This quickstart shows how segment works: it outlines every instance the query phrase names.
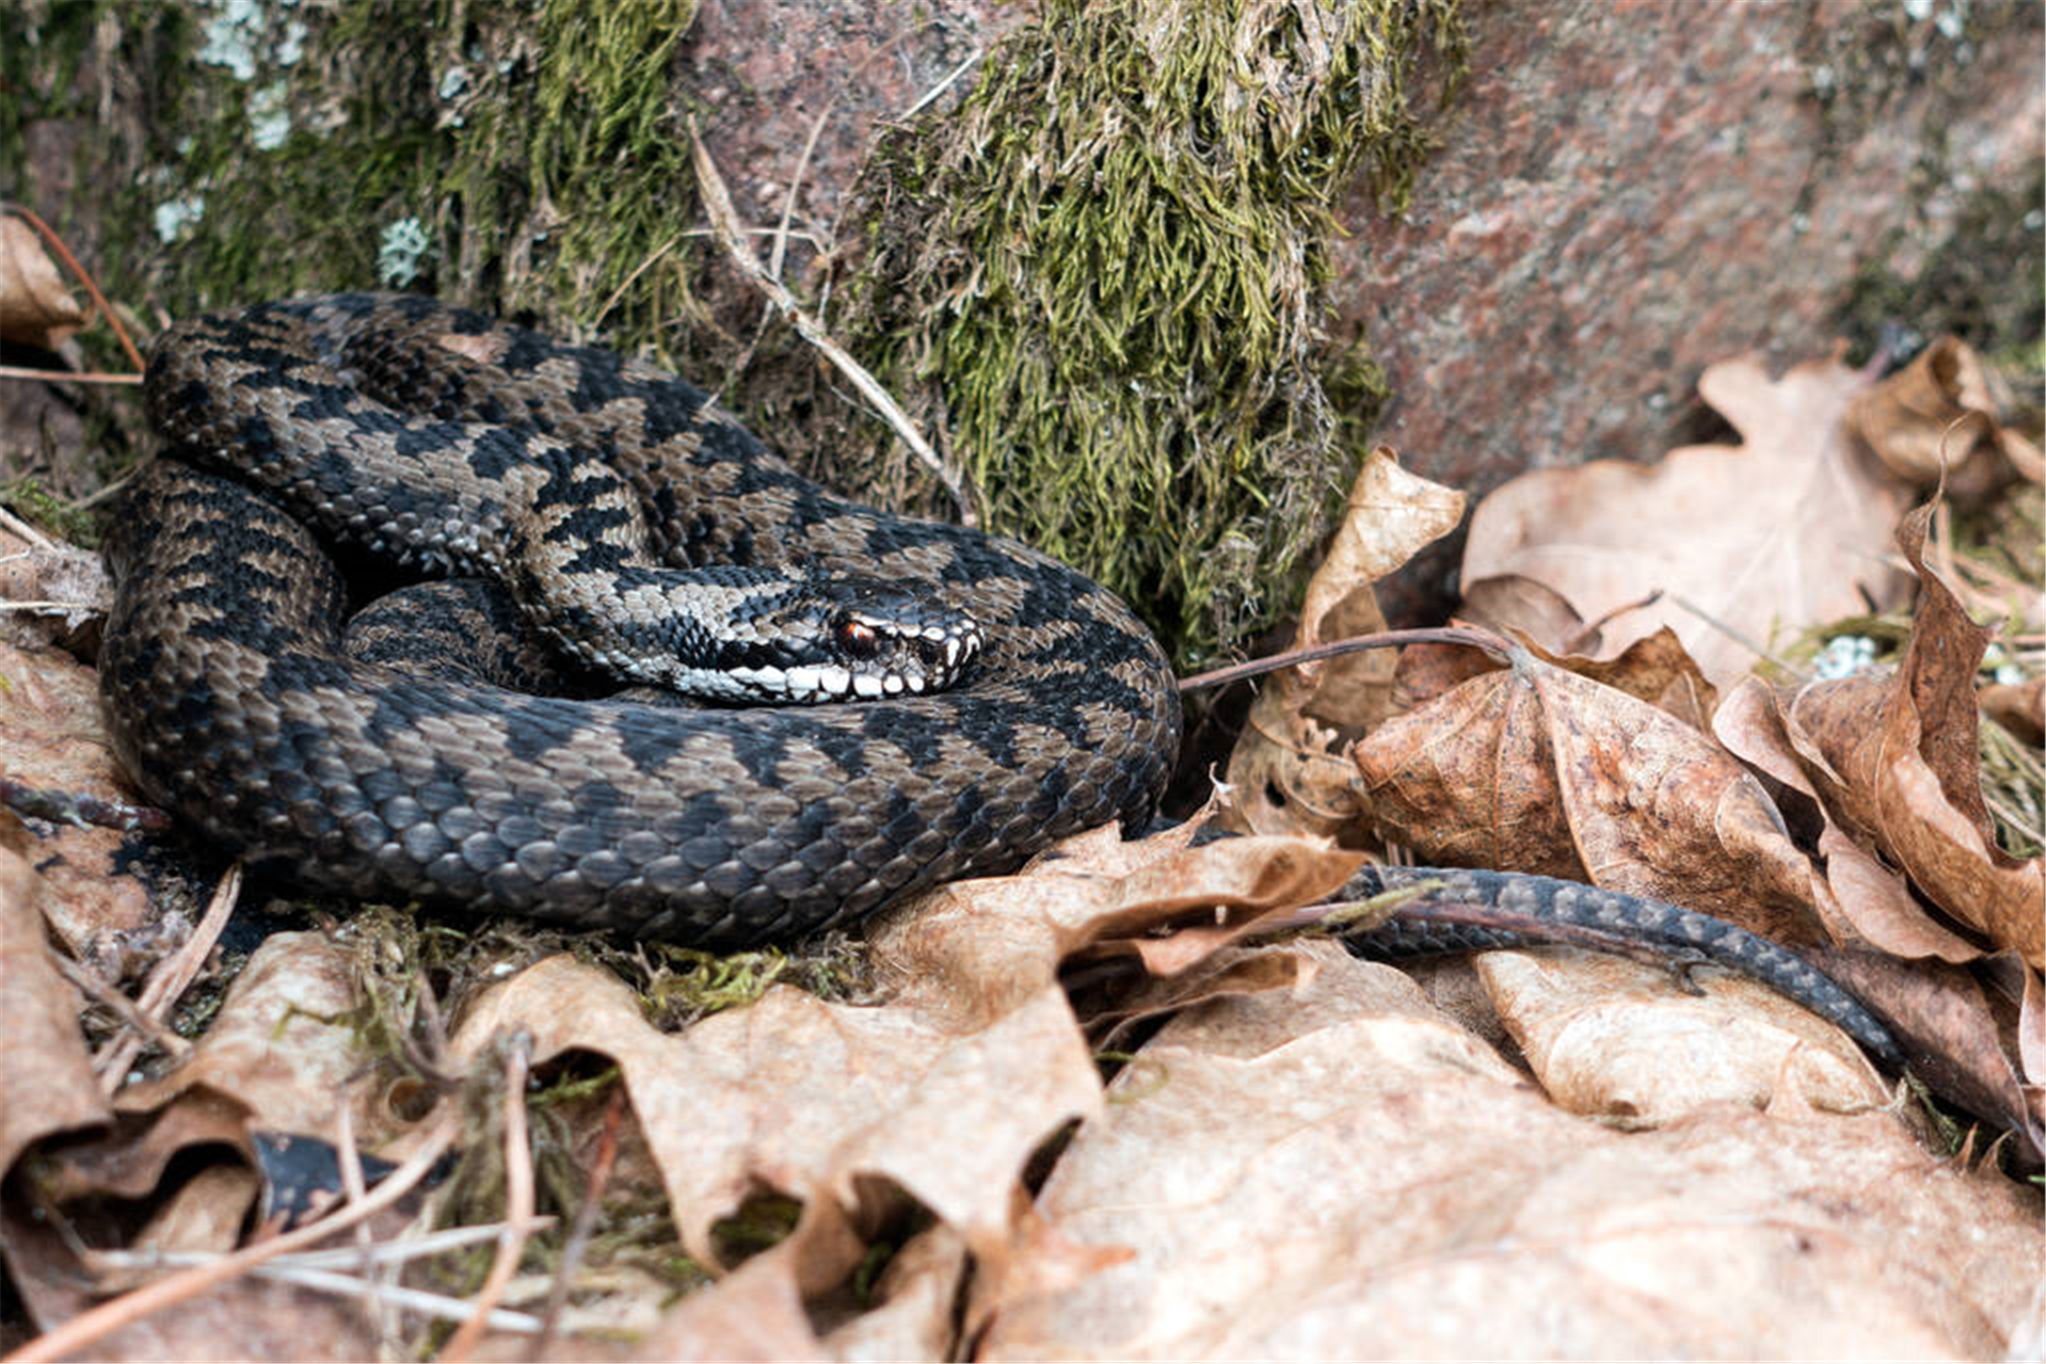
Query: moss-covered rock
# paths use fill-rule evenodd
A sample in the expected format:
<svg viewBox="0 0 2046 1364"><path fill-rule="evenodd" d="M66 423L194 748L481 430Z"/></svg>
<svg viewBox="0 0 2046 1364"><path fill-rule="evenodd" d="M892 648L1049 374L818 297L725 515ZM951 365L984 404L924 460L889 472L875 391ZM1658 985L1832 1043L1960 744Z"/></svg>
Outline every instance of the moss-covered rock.
<svg viewBox="0 0 2046 1364"><path fill-rule="evenodd" d="M1329 353L1321 327L1335 200L1361 171L1387 201L1402 200L1423 146L1406 87L1423 60L1453 74L1464 50L1455 1L1056 0L988 54L965 103L886 139L866 178L830 323L970 471L987 521L1081 565L1139 604L1184 661L1224 649L1289 605L1378 394L1373 368L1360 352ZM714 381L742 346L711 323L713 276L688 157L692 93L677 84L694 0L478 0L452 7L393 0L208 0L204 3L31 0L0 18L0 75L19 96L0 115L0 152L27 166L38 129L73 128L68 216L116 299L172 316L290 292L383 286L422 289L641 352ZM772 419L766 433L839 487L935 507L885 429L820 389L816 364L783 335L746 351L762 361L730 394L741 411Z"/></svg>

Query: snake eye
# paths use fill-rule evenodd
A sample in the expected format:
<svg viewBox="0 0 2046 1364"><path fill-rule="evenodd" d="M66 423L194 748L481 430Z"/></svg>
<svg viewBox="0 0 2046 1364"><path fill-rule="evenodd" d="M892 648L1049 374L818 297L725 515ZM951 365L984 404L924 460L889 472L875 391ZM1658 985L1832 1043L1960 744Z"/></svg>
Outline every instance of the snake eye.
<svg viewBox="0 0 2046 1364"><path fill-rule="evenodd" d="M839 628L838 632L840 645L847 656L856 659L868 659L874 657L880 648L881 636L875 628L859 620L846 620Z"/></svg>

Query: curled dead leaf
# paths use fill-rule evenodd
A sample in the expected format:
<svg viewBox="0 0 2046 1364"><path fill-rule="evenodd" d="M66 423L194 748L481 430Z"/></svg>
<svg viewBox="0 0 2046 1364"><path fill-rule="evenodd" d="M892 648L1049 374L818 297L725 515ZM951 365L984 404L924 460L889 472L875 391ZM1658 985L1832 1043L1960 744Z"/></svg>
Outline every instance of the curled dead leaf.
<svg viewBox="0 0 2046 1364"><path fill-rule="evenodd" d="M1743 435L1742 446L1694 446L1673 450L1653 467L1609 459L1522 474L1494 491L1474 511L1462 572L1466 592L1484 598L1499 623L1523 629L1554 653L1588 652L1603 659L1663 626L1673 629L1714 685L1732 685L1757 661L1748 643L1765 648L1778 633L1886 607L1900 599L1909 579L1883 562L1889 534L1904 506L1905 486L1851 443L1840 426L1844 411L1866 381L1836 359L1801 364L1773 381L1756 358L1713 364L1699 379L1699 393ZM1593 643L1554 637L1560 618L1553 608L1529 617L1508 615L1499 580L1528 579L1561 600L1574 620L1603 622ZM1636 605L1656 589L1663 597L1653 605Z"/></svg>
<svg viewBox="0 0 2046 1364"><path fill-rule="evenodd" d="M1997 1355L2018 1327L2042 1264L2034 1198L2001 1178L1959 1178L1888 1113L1818 1114L1786 1102L1766 1113L1722 1104L1666 1129L1629 1135L1549 1105L1497 1056L1429 1008L1406 978L1320 946L1320 970L1299 994L1232 997L1205 1004L1171 1021L1111 1086L1120 1101L1076 1133L1037 1199L1042 1217L1067 1242L1127 1248L1125 1258L1060 1291L1013 1297L992 1320L981 1358L1296 1358L1923 1353ZM1901 1262L1893 1250L1900 1238L1939 1246ZM1035 1254L1024 1250L1013 1276L1026 1279Z"/></svg>
<svg viewBox="0 0 2046 1364"><path fill-rule="evenodd" d="M1337 750L1389 714L1395 658L1389 651L1373 650L1297 666L1267 678L1231 756L1226 780L1235 796L1224 822L1242 832L1355 836L1359 825L1348 765ZM1367 459L1351 488L1344 518L1326 559L1309 582L1296 641L1299 648L1385 629L1372 584L1454 529L1462 517L1464 495L1404 472L1391 449L1380 447Z"/></svg>
<svg viewBox="0 0 2046 1364"><path fill-rule="evenodd" d="M1921 578L1920 600L1900 662L1891 675L1872 674L1803 686L1786 705L1786 727L1812 785L1841 824L1906 873L1937 907L2039 969L2046 954L2046 928L2039 909L2046 894L2041 858L2016 859L1997 847L1980 787L1974 674L1993 632L1972 622L1952 590L1924 564L1925 535L1934 507L1930 503L1905 517L1897 532L1898 545Z"/></svg>
<svg viewBox="0 0 2046 1364"><path fill-rule="evenodd" d="M2019 434L2005 430L1998 415L2009 405L1993 375L1970 347L1949 335L1927 346L1908 366L1852 398L1845 417L1848 429L1864 441L1895 474L1927 488L1943 480L1949 496L1967 502L1991 491L2014 468L2036 483L2039 479L2037 450Z"/></svg>
<svg viewBox="0 0 2046 1364"><path fill-rule="evenodd" d="M30 225L11 215L0 215L0 340L51 350L90 320L90 313L67 292L59 271Z"/></svg>

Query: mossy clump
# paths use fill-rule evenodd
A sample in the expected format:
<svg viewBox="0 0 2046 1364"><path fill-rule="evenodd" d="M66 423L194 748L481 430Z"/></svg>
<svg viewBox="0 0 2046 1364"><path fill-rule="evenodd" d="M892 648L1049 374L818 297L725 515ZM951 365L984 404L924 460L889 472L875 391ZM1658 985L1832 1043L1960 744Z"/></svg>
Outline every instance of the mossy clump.
<svg viewBox="0 0 2046 1364"><path fill-rule="evenodd" d="M94 90L123 92L81 142L75 206L60 216L96 221L94 263L115 298L175 315L302 291L404 286L508 313L538 314L559 329L587 334L604 325L626 349L659 344L693 308L689 285L699 265L684 236L698 215L672 56L694 19L695 0L477 0L457 7L400 0L337 0L321 7L280 0L169 4L34 0L0 22L0 47L20 55L22 104L0 123L0 145L23 145L18 133L39 119L91 119Z"/></svg>
<svg viewBox="0 0 2046 1364"><path fill-rule="evenodd" d="M989 523L1084 567L1140 607L1186 663L1238 643L1289 606L1336 493L1354 464L1377 377L1357 353L1330 354L1323 325L1335 202L1361 173L1387 207L1402 205L1425 142L1407 89L1418 65L1430 59L1453 80L1466 53L1455 0L1251 3L1247 0L1050 0L1041 16L988 53L979 85L957 112L884 141L870 167L861 217L868 254L839 327L896 393L914 393L977 489ZM885 485L901 476L875 469L865 480Z"/></svg>

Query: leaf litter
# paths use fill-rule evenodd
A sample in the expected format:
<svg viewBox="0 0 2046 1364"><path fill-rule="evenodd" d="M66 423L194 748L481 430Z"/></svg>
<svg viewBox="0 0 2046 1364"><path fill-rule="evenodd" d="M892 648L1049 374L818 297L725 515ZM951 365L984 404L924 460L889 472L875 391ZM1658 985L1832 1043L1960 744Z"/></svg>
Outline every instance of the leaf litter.
<svg viewBox="0 0 2046 1364"><path fill-rule="evenodd" d="M1927 503L1889 544L1924 459L1865 450L1964 430L1977 486L2037 478L2024 437L1998 425L1973 359L1950 348L1884 387L1829 360L1772 379L1747 360L1715 367L1701 384L1746 443L1673 452L1662 465L1544 470L1481 504L1465 566L1471 615L1514 642L1491 652L1442 643L1322 660L1268 679L1208 820L1243 837L1079 835L1014 876L950 885L874 923L857 953L718 964L518 926L457 929L379 911L307 923L242 950L212 949L188 889L182 930L150 937L165 884L124 873L158 840L0 817L0 990L21 1035L4 1058L5 1264L34 1323L49 1331L203 1272L219 1281L109 1321L85 1348L100 1358L421 1354L549 1358L1245 1357L1518 1353L1996 1355L2024 1334L2040 1269L2038 1190L2005 1173L2036 1167L2046 1035L2036 918L2039 862L2003 851L1979 794L1977 680L1984 644ZM1813 955L1896 1022L1930 1100L1894 1088L1832 1027L1754 984L1548 947L1410 975L1277 930L1339 894L1363 848L1552 873L1704 907ZM1383 628L1371 584L1458 524L1464 501L1376 453L1359 476L1344 526L1302 609L1303 646ZM119 796L85 672L33 641L1 660L0 754L36 787ZM422 1179L319 1261L299 1249L239 1272L240 1244L289 1236L270 1150L281 1140L347 1175L370 1152ZM1915 577L1919 603L1893 668L1844 682L1786 685L1751 649L1904 597ZM138 1003L110 997L186 941L197 950ZM303 1214L367 1205L334 1186Z"/></svg>

